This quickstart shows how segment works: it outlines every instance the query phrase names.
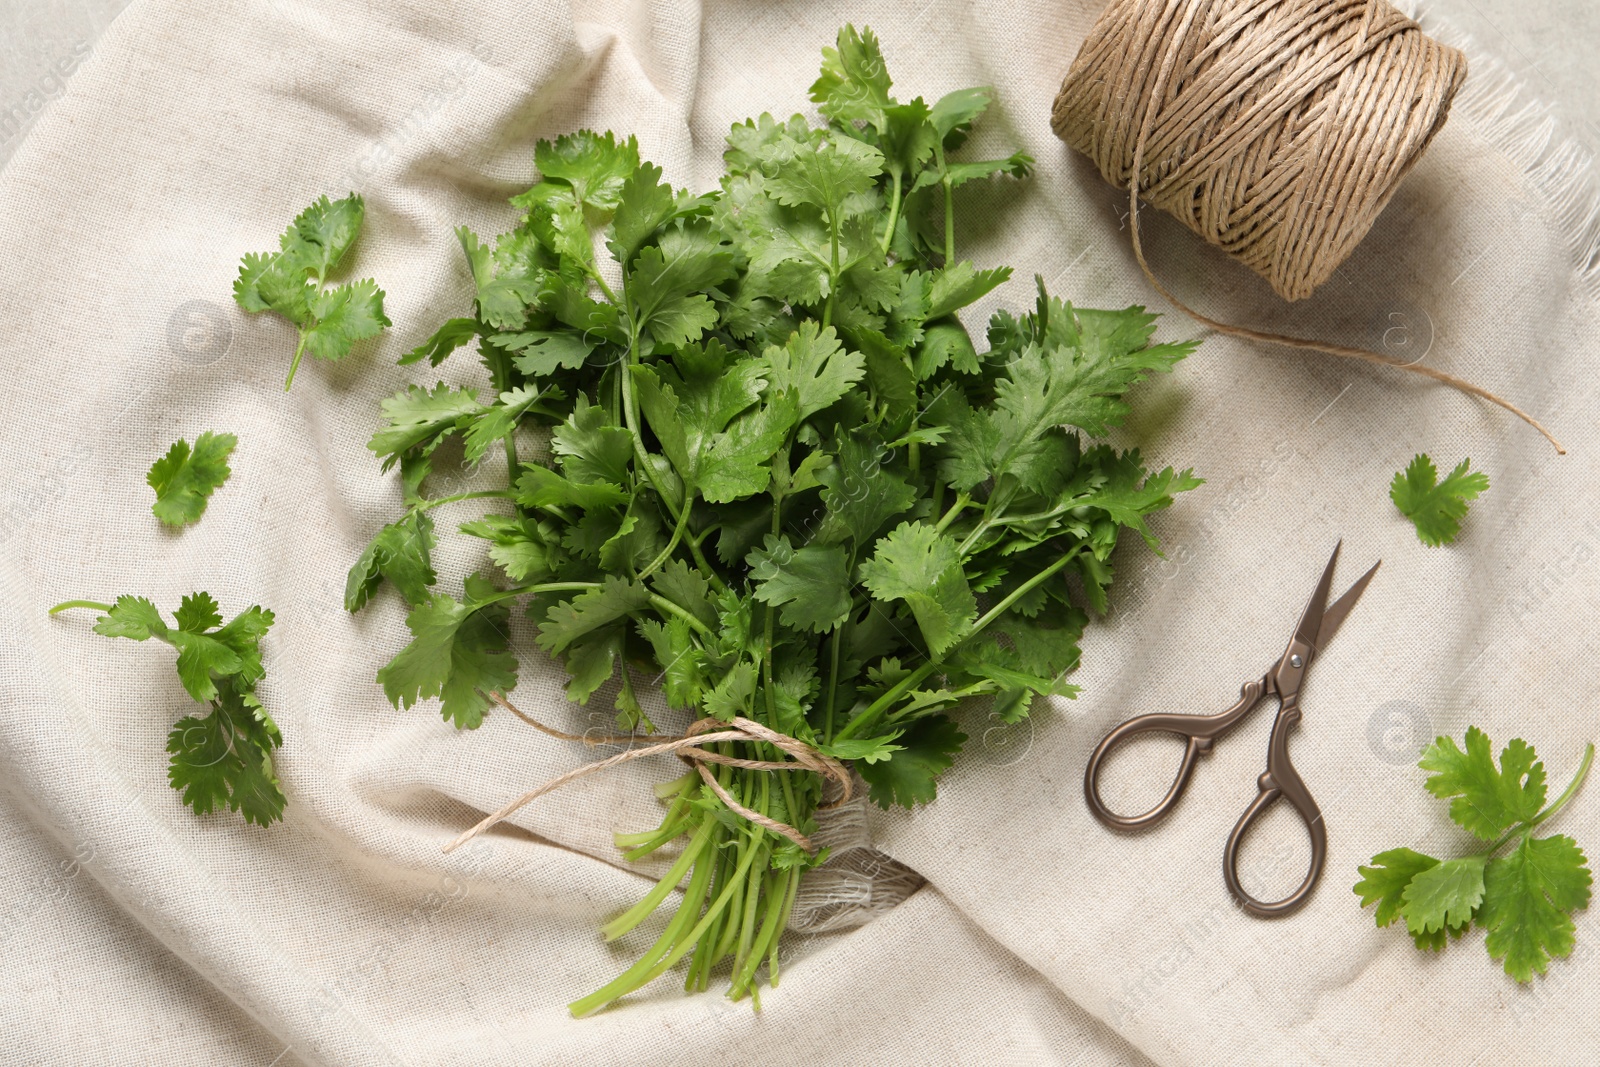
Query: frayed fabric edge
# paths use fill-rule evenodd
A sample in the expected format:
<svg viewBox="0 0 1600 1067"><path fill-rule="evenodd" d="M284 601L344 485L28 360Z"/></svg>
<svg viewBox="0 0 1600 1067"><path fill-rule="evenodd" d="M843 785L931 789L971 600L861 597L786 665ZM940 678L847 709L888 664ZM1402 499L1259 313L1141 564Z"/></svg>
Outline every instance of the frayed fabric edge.
<svg viewBox="0 0 1600 1067"><path fill-rule="evenodd" d="M1579 293L1590 300L1600 300L1600 184L1594 171L1595 155L1569 134L1565 122L1552 113L1551 104L1536 93L1497 56L1441 16L1416 3L1396 4L1417 21L1428 35L1465 53L1470 74L1452 104L1452 113L1472 124L1477 134L1518 167L1531 189L1538 194L1538 209L1562 236Z"/></svg>

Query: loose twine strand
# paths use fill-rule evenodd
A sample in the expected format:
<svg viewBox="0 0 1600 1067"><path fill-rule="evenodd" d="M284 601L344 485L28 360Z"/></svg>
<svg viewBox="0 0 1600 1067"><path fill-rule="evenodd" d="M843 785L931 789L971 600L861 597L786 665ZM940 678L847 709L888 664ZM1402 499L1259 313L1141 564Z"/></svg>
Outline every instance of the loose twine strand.
<svg viewBox="0 0 1600 1067"><path fill-rule="evenodd" d="M447 844L443 851L448 853L506 818L533 800L580 778L645 756L672 753L697 770L702 780L730 809L752 823L791 840L812 856L818 851L814 843L798 829L740 804L717 780L705 764L714 763L755 770L780 771L808 770L841 784L842 796L819 806L819 811L837 807L850 799L853 789L850 772L838 761L822 753L812 745L743 717L734 717L729 724L709 716L693 722L682 735L657 737L649 746L634 748L577 768L548 781L513 800ZM497 692L486 692L490 699L542 732L559 739L590 744L634 744L640 739L633 735L575 735L544 725L516 707ZM723 741L766 742L794 757L793 762L745 759L707 750L704 746Z"/></svg>
<svg viewBox="0 0 1600 1067"><path fill-rule="evenodd" d="M1450 101L1467 75L1464 55L1433 40L1384 0L1113 0L1080 50L1053 105L1052 127L1063 140L1093 160L1109 183L1128 187L1131 246L1143 274L1163 297L1193 320L1226 335L1384 365L1427 377L1504 408L1532 426L1563 455L1566 450L1548 429L1524 410L1483 388L1440 370L1364 348L1235 326L1202 314L1175 296L1154 274L1144 255L1139 222L1140 195L1261 275L1287 300L1301 299L1330 277L1367 232L1447 117Z"/></svg>

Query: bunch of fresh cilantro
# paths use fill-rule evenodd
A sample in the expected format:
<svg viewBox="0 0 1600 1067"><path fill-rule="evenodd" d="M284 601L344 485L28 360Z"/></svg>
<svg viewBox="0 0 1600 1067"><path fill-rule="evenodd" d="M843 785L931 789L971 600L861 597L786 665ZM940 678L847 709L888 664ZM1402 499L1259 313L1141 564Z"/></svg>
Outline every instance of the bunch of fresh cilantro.
<svg viewBox="0 0 1600 1067"><path fill-rule="evenodd" d="M1154 317L1140 308L1092 312L1040 293L1031 313L997 312L976 340L958 314L1008 280L1010 268L980 269L956 256L957 187L997 175L1026 176L1029 157L955 160L991 96L984 88L897 102L874 35L845 28L810 91L826 124L762 116L730 130L721 189L699 195L671 188L628 140L584 131L536 146L539 182L513 200L521 220L490 243L461 228L474 302L401 361L434 365L475 342L486 387L413 386L385 401L371 449L401 476L406 511L378 532L350 572L345 605L358 611L386 578L408 602L411 640L377 676L397 707L439 697L444 718L471 729L518 675L508 616L516 606L536 623L538 647L565 662L569 698L582 705L611 680L622 727L652 731L640 692L649 685L690 718L747 716L854 765L880 805L925 803L966 739L951 712L981 696L1009 723L1026 716L1037 696L1068 695L1088 615L1106 611L1112 554L1125 528L1155 547L1145 518L1200 482L1187 471L1149 470L1139 452L1093 443L1128 415L1127 390L1185 357L1192 344L1151 344ZM658 887L605 930L610 938L632 929L689 879L661 936L620 978L570 1006L580 1016L638 988L688 954L687 988L703 989L724 964L734 998L755 991L762 963L776 981L779 944L802 873L825 858L739 817L692 773L662 788L669 805L658 829L616 838L631 860L678 841L681 853ZM717 766L718 782L742 804L810 834L823 789L816 775ZM494 500L493 510L459 528L484 542L496 569L468 576L459 595L436 590L434 509L464 499ZM433 466L447 455L478 469L484 488L432 498L425 491ZM766 743L723 743L723 752L762 761L785 758Z"/></svg>

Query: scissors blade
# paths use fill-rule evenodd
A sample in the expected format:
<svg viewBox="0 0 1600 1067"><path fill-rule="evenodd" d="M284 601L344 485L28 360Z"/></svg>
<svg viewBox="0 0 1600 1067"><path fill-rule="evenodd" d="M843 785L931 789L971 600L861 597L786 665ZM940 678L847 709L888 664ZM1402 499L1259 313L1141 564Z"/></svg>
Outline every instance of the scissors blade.
<svg viewBox="0 0 1600 1067"><path fill-rule="evenodd" d="M1380 559L1337 600L1325 610L1314 646L1320 652L1338 631L1343 621L1362 594L1381 564Z"/></svg>
<svg viewBox="0 0 1600 1067"><path fill-rule="evenodd" d="M1314 648L1318 647L1317 638L1326 609L1331 580L1342 543L1342 539L1336 545L1331 556L1306 608L1294 635L1295 639Z"/></svg>

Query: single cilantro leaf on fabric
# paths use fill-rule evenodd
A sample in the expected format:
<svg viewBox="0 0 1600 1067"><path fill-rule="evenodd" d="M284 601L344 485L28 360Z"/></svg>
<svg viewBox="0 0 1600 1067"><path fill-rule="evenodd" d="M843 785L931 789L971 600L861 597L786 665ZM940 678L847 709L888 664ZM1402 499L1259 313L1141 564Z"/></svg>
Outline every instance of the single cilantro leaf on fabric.
<svg viewBox="0 0 1600 1067"><path fill-rule="evenodd" d="M147 598L122 595L117 598L111 609L96 622L93 631L104 636L123 637L139 641L165 633L167 628L156 606Z"/></svg>
<svg viewBox="0 0 1600 1067"><path fill-rule="evenodd" d="M1419 767L1434 772L1424 783L1429 792L1440 798L1451 798L1450 815L1455 822L1482 840L1494 840L1513 824L1534 818L1546 800L1545 770L1531 746L1516 738L1501 751L1500 767L1496 769L1488 736L1475 726L1467 730L1465 750L1459 749L1452 738L1439 737L1425 749Z"/></svg>
<svg viewBox="0 0 1600 1067"><path fill-rule="evenodd" d="M406 451L419 446L435 446L443 437L456 430L464 420L478 415L483 408L474 389L453 388L440 381L431 392L423 386L412 385L382 402L381 407L386 425L374 434L367 447L384 460L383 469L388 470Z"/></svg>
<svg viewBox="0 0 1600 1067"><path fill-rule="evenodd" d="M873 557L860 565L860 577L874 597L882 601L903 600L911 610L933 655L938 656L966 635L977 613L977 604L963 571L957 542L922 522L904 522L879 541Z"/></svg>
<svg viewBox="0 0 1600 1067"><path fill-rule="evenodd" d="M1404 471L1396 474L1390 488L1391 499L1402 513L1414 523L1419 538L1424 544L1434 547L1453 542L1468 511L1469 503L1489 488L1488 474L1481 472L1469 472L1470 459L1463 459L1443 481L1439 481L1436 468L1428 454L1418 454Z"/></svg>
<svg viewBox="0 0 1600 1067"><path fill-rule="evenodd" d="M1525 833L1516 848L1505 856L1490 861L1486 874L1480 922L1490 930L1485 944L1492 958L1503 959L1505 972L1519 982L1531 982L1533 973L1545 974L1550 959L1568 956L1574 947L1575 926L1570 913L1589 904L1592 879L1583 851L1565 834L1539 839Z"/></svg>
<svg viewBox="0 0 1600 1067"><path fill-rule="evenodd" d="M236 435L206 431L197 438L192 450L186 440L181 439L174 443L165 455L154 463L147 474L147 481L157 495L151 511L166 525L180 526L198 521L205 509L210 496L232 473L227 461L237 444Z"/></svg>
<svg viewBox="0 0 1600 1067"><path fill-rule="evenodd" d="M800 630L821 633L834 629L846 619L851 608L850 583L847 556L839 546L808 545L796 550L786 537L768 534L762 548L754 550L747 556L755 599L778 608L784 624Z"/></svg>
<svg viewBox="0 0 1600 1067"><path fill-rule="evenodd" d="M1408 848L1396 848L1374 855L1371 866L1359 866L1358 870L1362 877L1352 888L1359 897L1363 908L1377 902L1375 917L1376 925L1384 928L1401 916L1404 903L1404 892L1417 875L1439 865L1439 860Z"/></svg>
<svg viewBox="0 0 1600 1067"><path fill-rule="evenodd" d="M413 609L405 620L414 638L377 674L377 679L396 708L409 708L425 698L440 697L442 717L460 728L477 729L491 702L484 692L509 692L517 682L517 658L508 651L508 613L504 603L476 604L470 599L461 603L446 594L438 594Z"/></svg>
<svg viewBox="0 0 1600 1067"><path fill-rule="evenodd" d="M384 578L390 580L409 605L414 607L426 601L432 594L431 586L438 580L431 563L432 551L436 544L432 519L424 512L413 512L381 528L348 573L344 597L345 610L358 612L368 601Z"/></svg>
<svg viewBox="0 0 1600 1067"><path fill-rule="evenodd" d="M327 290L322 287L354 242L364 219L364 201L355 193L340 201L331 201L324 195L299 215L282 236L278 253L245 255L234 288L235 301L247 312L276 311L299 328L299 339L284 388L290 388L304 352L326 360L338 360L349 353L354 342L375 336L391 323L383 312L384 293L371 279Z"/></svg>
<svg viewBox="0 0 1600 1067"><path fill-rule="evenodd" d="M337 266L356 239L364 218L364 200L354 193L338 201L331 201L324 195L297 217L292 226L300 244L295 253L309 270L321 281Z"/></svg>
<svg viewBox="0 0 1600 1067"><path fill-rule="evenodd" d="M208 814L224 806L241 814L246 821L263 826L280 819L287 802L274 772L271 750L279 742L274 729L268 730L254 709L241 695L229 689L206 716L187 716L174 724L167 741L169 784L181 794L181 800L198 814Z"/></svg>
<svg viewBox="0 0 1600 1067"><path fill-rule="evenodd" d="M431 336L398 360L398 366L412 365L426 359L432 367L437 367L454 351L471 341L477 335L478 323L474 318L453 318L448 320Z"/></svg>
<svg viewBox="0 0 1600 1067"><path fill-rule="evenodd" d="M951 766L955 755L967 739L952 719L937 714L915 721L895 739L902 750L894 753L889 759L872 762L862 760L854 766L870 787L869 798L885 810L896 804L909 808L932 801L936 795L936 778Z"/></svg>
<svg viewBox="0 0 1600 1067"><path fill-rule="evenodd" d="M1415 873L1402 893L1403 904L1400 910L1409 930L1414 934L1433 932L1446 926L1457 927L1466 925L1483 899L1486 856L1476 855L1437 863Z"/></svg>
<svg viewBox="0 0 1600 1067"><path fill-rule="evenodd" d="M832 327L820 327L815 322L807 321L802 323L783 345L768 346L761 359L761 372L767 380L769 390L792 392L796 398L800 418L805 419L838 401L865 374L865 361L861 354L844 348Z"/></svg>

